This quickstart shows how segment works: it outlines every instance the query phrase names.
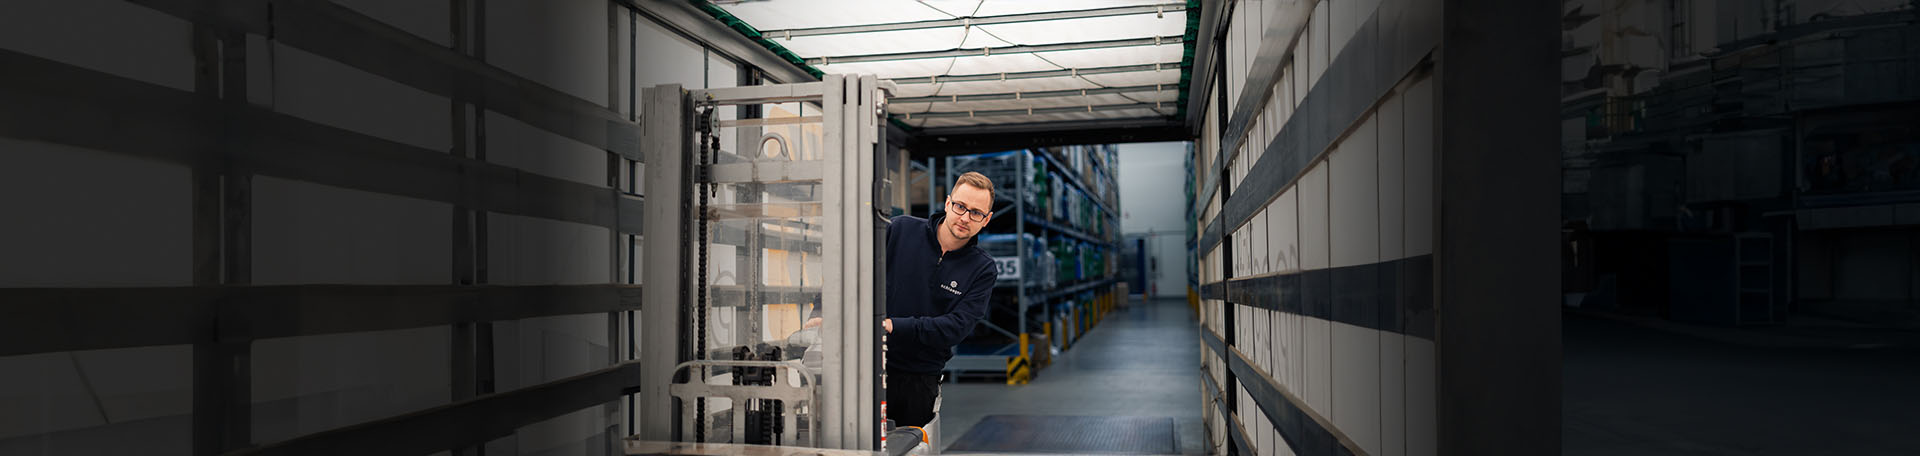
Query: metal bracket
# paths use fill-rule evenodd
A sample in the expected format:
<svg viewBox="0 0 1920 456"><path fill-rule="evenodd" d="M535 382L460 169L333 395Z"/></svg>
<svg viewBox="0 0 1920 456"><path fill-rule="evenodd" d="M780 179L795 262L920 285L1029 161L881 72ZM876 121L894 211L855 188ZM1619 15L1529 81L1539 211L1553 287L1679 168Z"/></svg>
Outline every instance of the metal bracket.
<svg viewBox="0 0 1920 456"><path fill-rule="evenodd" d="M671 373L675 380L669 387L669 394L685 403L701 398L728 398L733 405L731 440L737 444L746 428L744 413L739 413L750 400L781 400L789 411L784 417L784 429L797 434L801 428L797 426L800 416L806 415L808 432L819 432L818 415L815 405L817 385L808 369L798 361L706 360L697 360L678 364ZM679 381L682 372L688 372L687 379L696 381L704 376L693 375L689 370L696 367L703 368L725 367L732 368L755 367L769 367L787 370L785 374L776 374L773 385L717 385L702 383L686 383ZM706 420L696 420L694 408L682 406L683 435L695 435L693 426ZM789 386L786 377L795 374L800 381L800 386ZM803 441L795 438L785 440L799 444Z"/></svg>

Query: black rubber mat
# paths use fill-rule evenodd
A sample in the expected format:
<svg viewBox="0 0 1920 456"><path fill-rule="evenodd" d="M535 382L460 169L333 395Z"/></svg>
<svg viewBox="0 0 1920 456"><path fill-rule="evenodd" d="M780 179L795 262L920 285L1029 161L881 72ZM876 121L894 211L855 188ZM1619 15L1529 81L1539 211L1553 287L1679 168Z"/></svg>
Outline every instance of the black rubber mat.
<svg viewBox="0 0 1920 456"><path fill-rule="evenodd" d="M1131 454L1176 454L1174 420L1169 417L1141 416L1062 416L990 415L983 419L947 448L947 452L997 452Z"/></svg>

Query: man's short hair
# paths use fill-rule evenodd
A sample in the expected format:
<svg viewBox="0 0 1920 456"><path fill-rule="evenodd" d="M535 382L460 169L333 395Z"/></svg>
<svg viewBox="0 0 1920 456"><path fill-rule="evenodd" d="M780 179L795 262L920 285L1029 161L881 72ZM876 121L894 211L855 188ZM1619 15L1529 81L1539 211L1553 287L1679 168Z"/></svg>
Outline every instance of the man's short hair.
<svg viewBox="0 0 1920 456"><path fill-rule="evenodd" d="M956 189L961 185L966 185L971 186L989 191L990 200L992 199L995 189L993 182L983 174L976 172L967 172L958 177L953 188Z"/></svg>

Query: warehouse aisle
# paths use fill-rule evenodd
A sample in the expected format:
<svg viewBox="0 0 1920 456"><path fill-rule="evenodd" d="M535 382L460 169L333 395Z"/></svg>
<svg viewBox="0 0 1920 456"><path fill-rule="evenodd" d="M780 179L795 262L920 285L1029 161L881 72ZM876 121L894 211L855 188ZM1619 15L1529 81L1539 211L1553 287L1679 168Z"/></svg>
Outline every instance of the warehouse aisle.
<svg viewBox="0 0 1920 456"><path fill-rule="evenodd" d="M1171 422L1171 441L1164 446L1182 454L1200 454L1205 448L1201 419L1198 359L1200 350L1195 319L1184 300L1160 299L1144 302L1134 300L1128 308L1117 309L1074 346L1060 353L1051 365L1039 371L1035 379L1027 385L1013 386L997 383L947 383L943 388L942 436L939 443L945 451L958 452L950 447L986 417L1001 415L1003 420L1029 420L1038 417L1139 417L1130 421Z"/></svg>

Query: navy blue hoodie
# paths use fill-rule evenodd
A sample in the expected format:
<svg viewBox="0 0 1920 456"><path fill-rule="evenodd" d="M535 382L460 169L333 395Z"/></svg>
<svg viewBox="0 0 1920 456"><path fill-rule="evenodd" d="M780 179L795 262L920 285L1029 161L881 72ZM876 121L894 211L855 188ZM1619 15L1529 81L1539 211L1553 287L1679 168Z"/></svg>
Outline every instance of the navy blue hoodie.
<svg viewBox="0 0 1920 456"><path fill-rule="evenodd" d="M938 374L952 356L952 347L968 336L988 310L988 300L995 283L997 268L992 258L977 247L978 237L972 237L963 247L942 255L936 234L944 214L937 214L931 220L910 216L894 216L888 229L886 302L888 318L892 319L893 331L888 338L887 369L916 374Z"/></svg>

